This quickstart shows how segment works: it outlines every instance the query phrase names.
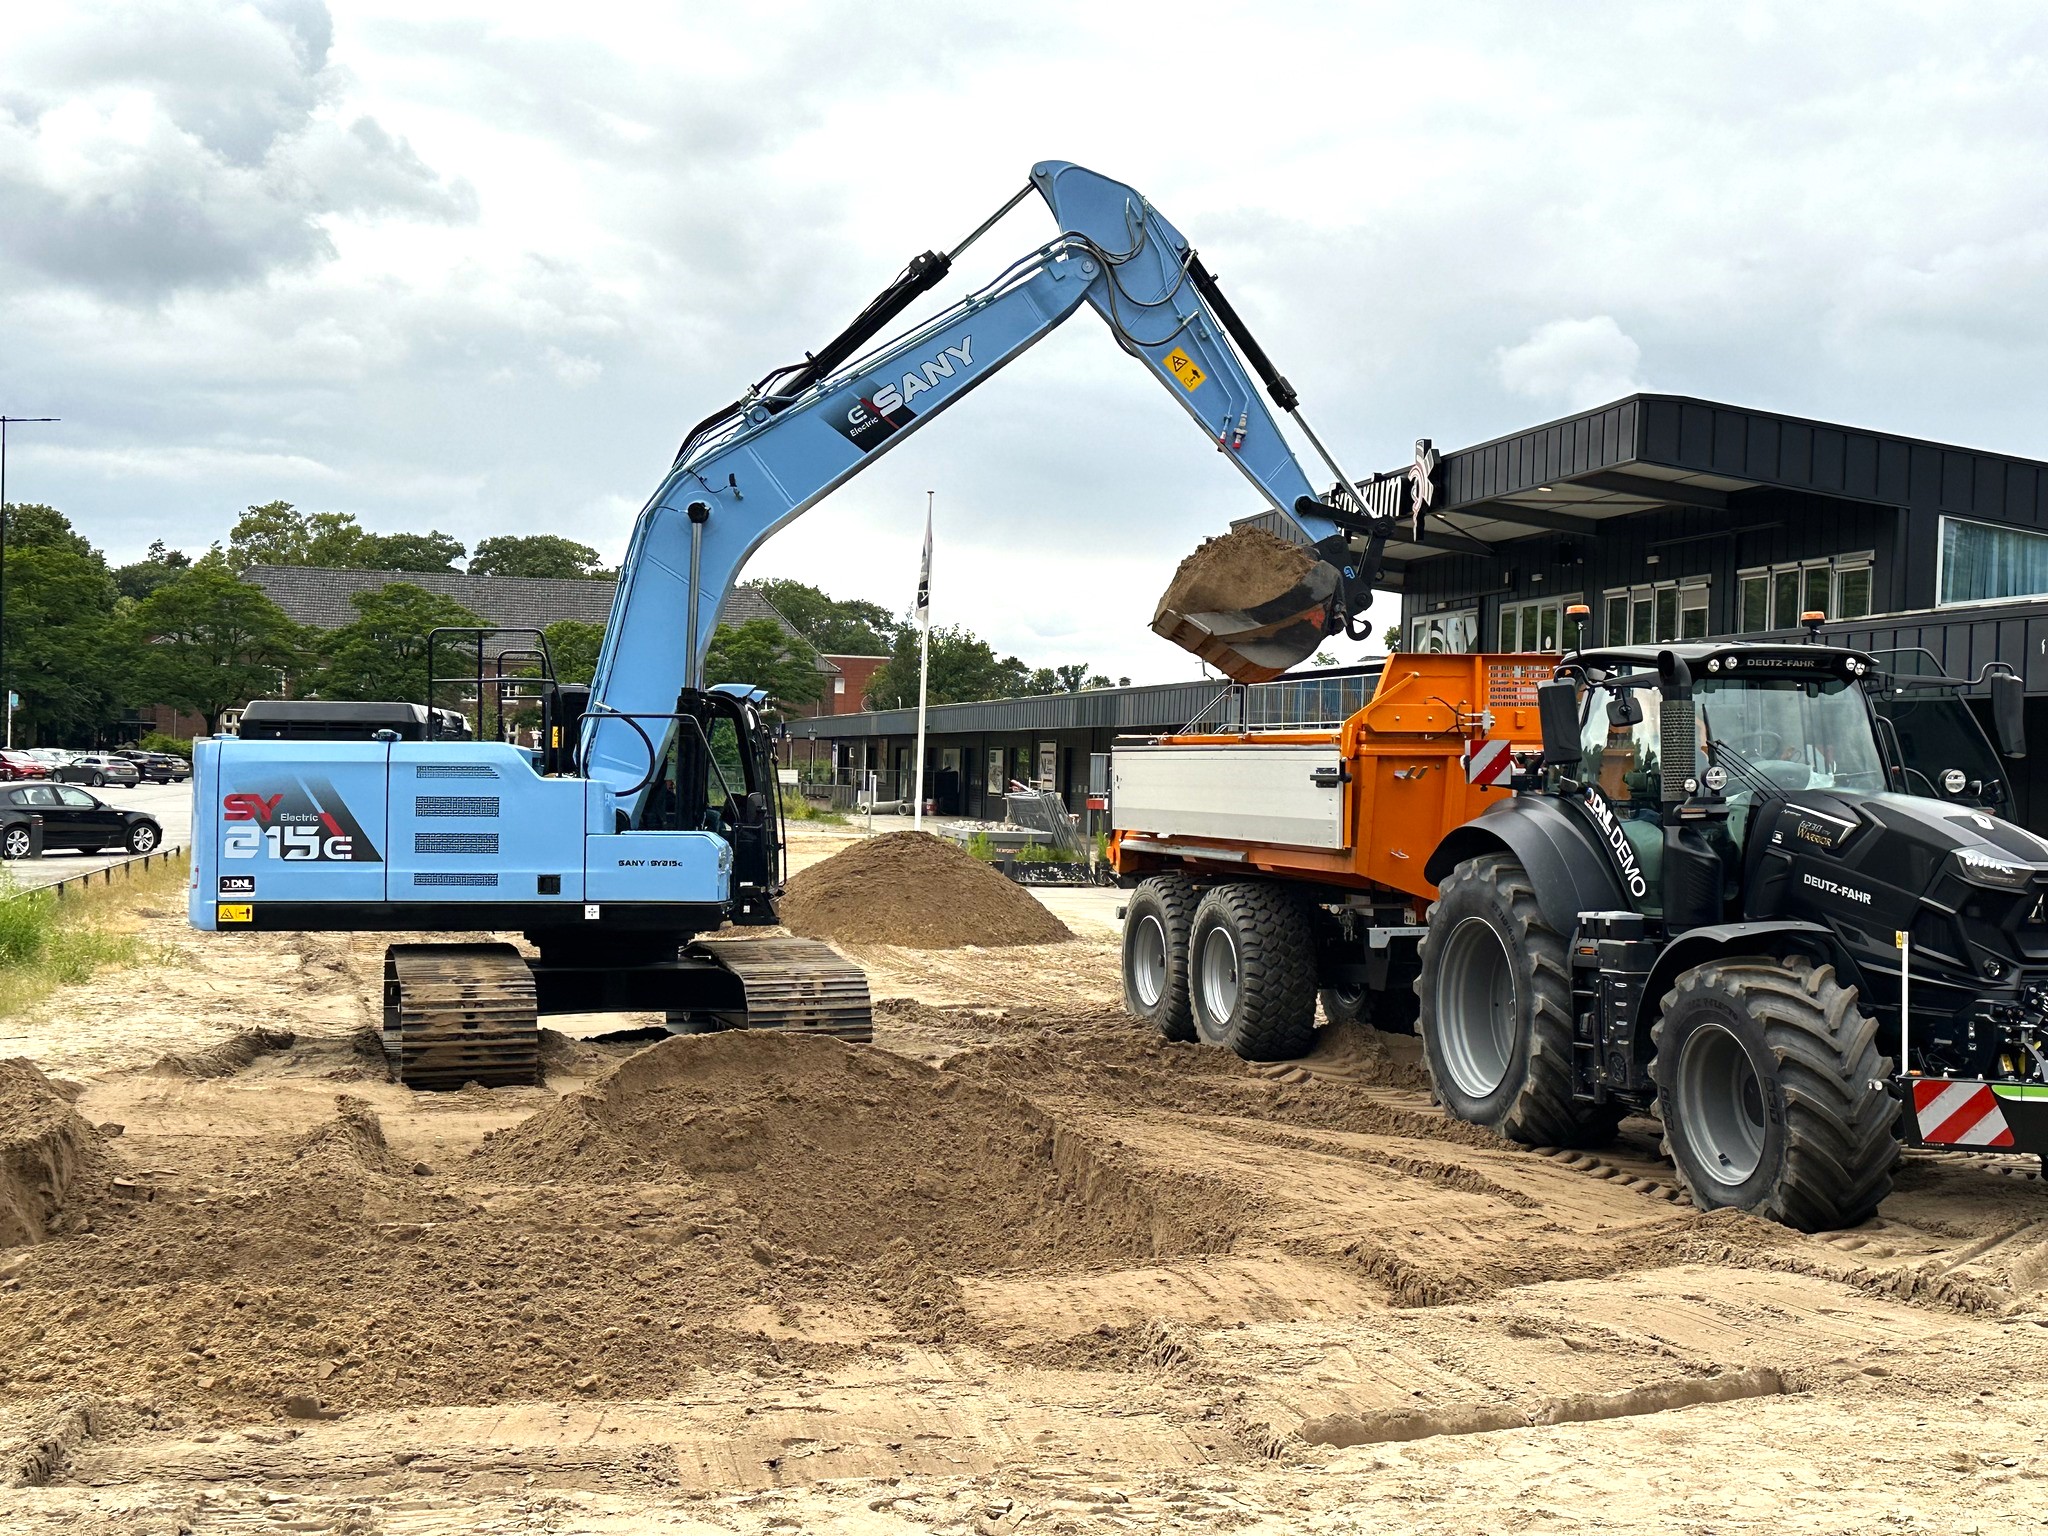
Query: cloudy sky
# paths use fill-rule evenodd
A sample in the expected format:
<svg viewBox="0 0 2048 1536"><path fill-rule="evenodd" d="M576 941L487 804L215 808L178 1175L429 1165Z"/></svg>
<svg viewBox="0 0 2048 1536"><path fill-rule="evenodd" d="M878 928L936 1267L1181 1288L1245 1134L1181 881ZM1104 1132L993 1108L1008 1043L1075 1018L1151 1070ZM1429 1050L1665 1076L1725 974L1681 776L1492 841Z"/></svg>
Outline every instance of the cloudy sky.
<svg viewBox="0 0 2048 1536"><path fill-rule="evenodd" d="M1071 158L1139 186L1199 246L1354 474L1401 464L1418 435L1452 448L1647 386L2048 458L2048 12L2037 4L1459 4L835 4L671 5L168 0L11 10L0 55L0 412L65 418L11 436L9 495L59 505L118 561L157 539L202 549L254 501L354 512L368 528L567 534L617 556L685 427L772 366L822 342L918 251L953 244L1048 157ZM766 545L748 574L795 576L901 609L911 596L926 488L940 493L936 612L1039 664L1081 659L1143 681L1191 675L1193 662L1143 627L1176 558L1256 500L1086 312L996 380ZM940 303L1053 233L1034 199L964 260Z"/></svg>

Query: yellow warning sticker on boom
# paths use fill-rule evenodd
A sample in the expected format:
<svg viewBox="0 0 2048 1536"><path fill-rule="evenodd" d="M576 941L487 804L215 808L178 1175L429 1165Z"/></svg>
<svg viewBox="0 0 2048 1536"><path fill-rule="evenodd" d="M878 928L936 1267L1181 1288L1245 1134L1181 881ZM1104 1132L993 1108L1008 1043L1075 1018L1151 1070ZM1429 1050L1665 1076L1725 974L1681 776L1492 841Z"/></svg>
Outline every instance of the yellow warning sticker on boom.
<svg viewBox="0 0 2048 1536"><path fill-rule="evenodd" d="M1191 392L1197 389L1206 378L1206 372L1180 348L1176 347L1166 355L1162 362L1170 374L1186 389Z"/></svg>

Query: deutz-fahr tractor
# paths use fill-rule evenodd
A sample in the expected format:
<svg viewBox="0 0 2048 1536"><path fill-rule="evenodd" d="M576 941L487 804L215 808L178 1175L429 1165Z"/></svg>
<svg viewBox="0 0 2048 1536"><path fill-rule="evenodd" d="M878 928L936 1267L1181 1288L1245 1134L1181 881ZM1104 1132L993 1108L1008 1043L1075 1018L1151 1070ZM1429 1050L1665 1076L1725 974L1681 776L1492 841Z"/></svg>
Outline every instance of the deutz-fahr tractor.
<svg viewBox="0 0 2048 1536"><path fill-rule="evenodd" d="M1855 1225L1878 1209L1903 1145L2040 1153L2048 1148L2048 843L2005 818L2006 775L1950 678L1926 677L1819 641L1605 648L1571 653L1537 693L1543 751L1523 755L1514 793L1444 837L1424 869L1439 890L1421 944L1420 1031L1435 1090L1451 1113L1524 1144L1591 1148L1609 1139L1626 1114L1656 1108L1669 1154L1698 1206L1744 1208L1807 1231ZM1984 673L2005 755L2023 756L2020 679L1996 662Z"/></svg>

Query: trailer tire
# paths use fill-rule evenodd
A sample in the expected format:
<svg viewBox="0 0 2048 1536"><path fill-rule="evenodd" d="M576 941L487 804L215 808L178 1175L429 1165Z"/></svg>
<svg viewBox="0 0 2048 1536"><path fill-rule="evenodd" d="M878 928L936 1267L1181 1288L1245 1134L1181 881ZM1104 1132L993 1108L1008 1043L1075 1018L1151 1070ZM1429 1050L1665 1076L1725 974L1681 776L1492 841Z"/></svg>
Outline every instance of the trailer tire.
<svg viewBox="0 0 2048 1536"><path fill-rule="evenodd" d="M1200 894L1183 874L1171 873L1148 877L1135 890L1125 912L1122 949L1123 1004L1130 1014L1152 1023L1166 1040L1188 1043L1197 1039L1190 998L1189 941Z"/></svg>
<svg viewBox="0 0 2048 1536"><path fill-rule="evenodd" d="M1619 1102L1595 1103L1574 1099L1571 983L1566 939L1544 923L1530 876L1514 856L1494 852L1463 861L1442 881L1421 946L1422 974L1417 986L1424 1063L1437 1098L1451 1114L1523 1145L1576 1148L1606 1145L1627 1111Z"/></svg>
<svg viewBox="0 0 2048 1536"><path fill-rule="evenodd" d="M1651 1072L1665 1129L1664 1145L1696 1206L1704 1210L1733 1206L1809 1233L1851 1227L1869 1219L1889 1192L1899 1153L1899 1104L1880 1086L1893 1066L1877 1049L1878 1022L1860 1009L1858 990L1806 956L1715 960L1682 973L1653 1026Z"/></svg>
<svg viewBox="0 0 2048 1536"><path fill-rule="evenodd" d="M1211 887L1196 909L1189 945L1189 972L1195 1028L1205 1043L1225 1045L1246 1061L1293 1060L1310 1052L1315 1037L1316 955L1311 917L1301 902L1281 886L1257 882L1237 882Z"/></svg>

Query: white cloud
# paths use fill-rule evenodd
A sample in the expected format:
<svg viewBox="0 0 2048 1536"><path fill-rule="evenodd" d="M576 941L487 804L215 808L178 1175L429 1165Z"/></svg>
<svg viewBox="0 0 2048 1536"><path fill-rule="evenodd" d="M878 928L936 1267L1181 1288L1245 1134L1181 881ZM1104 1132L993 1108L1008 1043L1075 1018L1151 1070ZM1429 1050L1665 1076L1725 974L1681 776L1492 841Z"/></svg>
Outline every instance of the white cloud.
<svg viewBox="0 0 2048 1536"><path fill-rule="evenodd" d="M1546 408L1573 410L1599 404L1644 388L1637 376L1641 350L1609 314L1583 319L1560 319L1540 325L1521 343L1495 352L1495 366L1501 382L1510 392L1538 402Z"/></svg>
<svg viewBox="0 0 2048 1536"><path fill-rule="evenodd" d="M2048 204L2048 12L2026 0L1982 0L1963 29L1933 9L1819 0L1797 7L1684 7L1587 0L1568 27L1529 26L1526 5L1283 1L1266 7L1049 4L1020 22L926 0L569 8L526 1L137 0L12 14L0 60L0 405L65 421L10 445L10 492L62 506L115 557L132 559L154 538L203 549L252 501L353 511L371 528L564 533L617 554L687 425L831 335L917 251L948 247L1049 156L1074 158L1139 186L1199 247L1353 473L1401 465L1419 436L1451 448L1638 385L1646 352L1658 387L2048 457L2048 249L2039 210ZM1191 675L1191 662L1144 627L1178 556L1256 500L1163 396L1085 315L766 545L750 574L793 574L900 609L913 583L925 488L940 489L943 603L1002 651L1151 679ZM1042 206L1027 202L964 258L941 303L1054 233ZM1161 36L1228 38L1228 90L1158 71Z"/></svg>

